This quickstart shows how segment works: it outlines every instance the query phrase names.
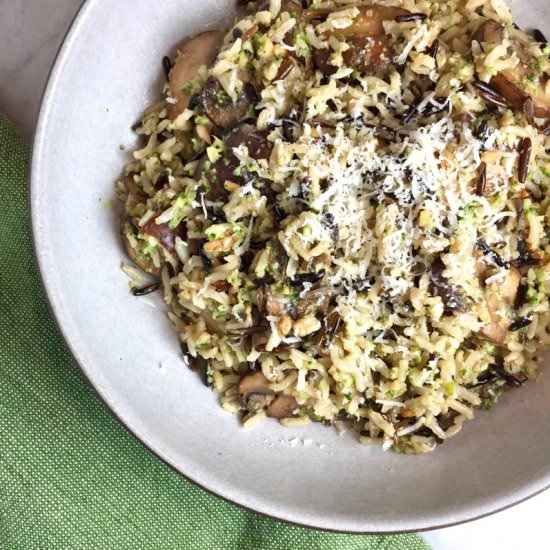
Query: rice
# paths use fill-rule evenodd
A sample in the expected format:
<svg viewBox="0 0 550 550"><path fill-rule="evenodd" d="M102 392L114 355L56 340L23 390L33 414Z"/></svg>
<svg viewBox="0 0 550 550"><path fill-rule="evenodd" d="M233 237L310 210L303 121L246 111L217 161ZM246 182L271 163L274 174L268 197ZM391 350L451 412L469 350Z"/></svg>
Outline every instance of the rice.
<svg viewBox="0 0 550 550"><path fill-rule="evenodd" d="M547 49L513 28L509 9L502 0L430 2L423 0L383 1L367 8L354 0L328 0L318 4L289 0L271 0L242 15L222 41L214 59L200 44L214 35L206 32L189 42L198 59L180 55L172 69L163 100L147 111L136 130L143 140L116 191L124 202L123 237L131 259L143 270L161 279L170 320L181 343L184 362L219 394L221 406L251 427L273 417L286 427L301 427L314 420L354 432L359 442L405 453L425 453L459 432L480 408L490 409L504 391L537 377L539 354L550 345L550 196L550 139L541 119L550 116L550 98L544 103L550 68ZM515 73L526 77L520 81L527 107L494 83L496 74L512 80ZM145 281L136 268L123 264L135 287ZM194 76L181 87L177 76L195 62Z"/></svg>

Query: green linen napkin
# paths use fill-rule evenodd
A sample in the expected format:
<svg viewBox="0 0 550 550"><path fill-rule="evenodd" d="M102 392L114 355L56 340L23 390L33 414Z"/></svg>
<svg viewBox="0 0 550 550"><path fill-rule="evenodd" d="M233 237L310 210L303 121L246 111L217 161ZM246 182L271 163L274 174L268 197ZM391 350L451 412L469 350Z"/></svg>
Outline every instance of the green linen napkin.
<svg viewBox="0 0 550 550"><path fill-rule="evenodd" d="M27 201L28 149L0 113L0 203L3 209L0 219L0 548L107 548L260 549L392 549L417 550L429 548L418 535L366 536L343 535L306 529L262 517L229 504L207 493L171 470L146 450L118 424L97 399L71 358L51 318L40 284L32 252Z"/></svg>

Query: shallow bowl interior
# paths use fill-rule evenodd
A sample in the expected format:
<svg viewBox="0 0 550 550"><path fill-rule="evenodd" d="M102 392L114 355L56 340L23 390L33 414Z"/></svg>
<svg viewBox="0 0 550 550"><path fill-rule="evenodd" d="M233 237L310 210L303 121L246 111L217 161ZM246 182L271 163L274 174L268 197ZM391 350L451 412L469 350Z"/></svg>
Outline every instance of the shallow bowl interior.
<svg viewBox="0 0 550 550"><path fill-rule="evenodd" d="M272 421L250 430L241 429L236 419L219 408L216 397L183 365L160 298L133 298L119 265L125 256L119 240L117 218L106 201L113 198L113 182L130 156L118 146L132 147L135 143L130 127L147 105L159 96L162 74L160 60L185 36L224 25L231 19L234 0L164 0L161 5L151 0L132 0L130 11L107 0L88 0L76 21L56 64L45 97L35 144L32 171L32 214L37 256L53 310L68 343L90 381L117 416L140 440L169 464L199 484L225 498L265 514L306 525L353 532L387 532L424 529L472 519L520 501L550 485L550 409L546 404L550 389L550 375L505 396L491 413L479 413L475 422L467 423L462 433L431 454L415 457L397 455L358 445L351 436L315 425L300 429L284 429ZM546 0L515 2L519 25L544 22L550 31L550 10Z"/></svg>

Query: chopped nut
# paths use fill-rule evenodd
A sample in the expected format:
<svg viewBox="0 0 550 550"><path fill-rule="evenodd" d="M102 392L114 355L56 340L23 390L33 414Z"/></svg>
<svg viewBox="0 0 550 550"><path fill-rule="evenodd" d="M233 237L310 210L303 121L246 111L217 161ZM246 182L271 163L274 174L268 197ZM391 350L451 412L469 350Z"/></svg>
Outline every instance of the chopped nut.
<svg viewBox="0 0 550 550"><path fill-rule="evenodd" d="M313 316L307 316L301 319L300 319L294 323L294 333L299 337L303 337L318 331L321 327L320 321Z"/></svg>
<svg viewBox="0 0 550 550"><path fill-rule="evenodd" d="M232 181L228 180L226 180L224 184L225 189L229 192L232 192L236 190L240 189L240 185Z"/></svg>
<svg viewBox="0 0 550 550"><path fill-rule="evenodd" d="M212 140L211 138L210 131L212 127L211 126L201 125L197 125L196 128L197 135L204 141L209 144L211 144Z"/></svg>
<svg viewBox="0 0 550 550"><path fill-rule="evenodd" d="M204 251L208 253L226 252L232 249L235 242L233 234L223 238L214 240L206 243L204 246Z"/></svg>
<svg viewBox="0 0 550 550"><path fill-rule="evenodd" d="M481 322L486 323L490 323L491 321L491 317L488 309L485 303L476 303L473 308Z"/></svg>
<svg viewBox="0 0 550 550"><path fill-rule="evenodd" d="M449 144L446 148L442 155L442 166L447 169L454 169L458 167L458 162L456 157L454 153L457 147Z"/></svg>
<svg viewBox="0 0 550 550"><path fill-rule="evenodd" d="M278 325L278 329L281 335L286 336L291 332L293 324L291 319L290 316L285 314L280 320Z"/></svg>
<svg viewBox="0 0 550 550"><path fill-rule="evenodd" d="M418 222L419 226L423 228L428 228L432 225L433 221L433 216L431 212L427 210L422 210L419 215Z"/></svg>
<svg viewBox="0 0 550 550"><path fill-rule="evenodd" d="M485 151L481 156L481 161L484 162L489 165L490 164L495 164L500 162L502 154L500 151Z"/></svg>

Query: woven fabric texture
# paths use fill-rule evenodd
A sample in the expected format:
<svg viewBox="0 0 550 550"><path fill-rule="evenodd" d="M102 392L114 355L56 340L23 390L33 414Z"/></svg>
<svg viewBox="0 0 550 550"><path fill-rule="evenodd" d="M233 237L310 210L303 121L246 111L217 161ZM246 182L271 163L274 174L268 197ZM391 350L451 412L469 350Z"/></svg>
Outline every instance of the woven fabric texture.
<svg viewBox="0 0 550 550"><path fill-rule="evenodd" d="M207 493L178 475L154 457L121 427L98 400L70 356L53 322L44 297L32 252L27 197L28 149L4 117L0 114L0 200L3 207L0 225L0 548L96 548L273 549L377 549L418 550L429 548L420 536L412 535L379 537L343 535L306 529L262 517L229 504Z"/></svg>

